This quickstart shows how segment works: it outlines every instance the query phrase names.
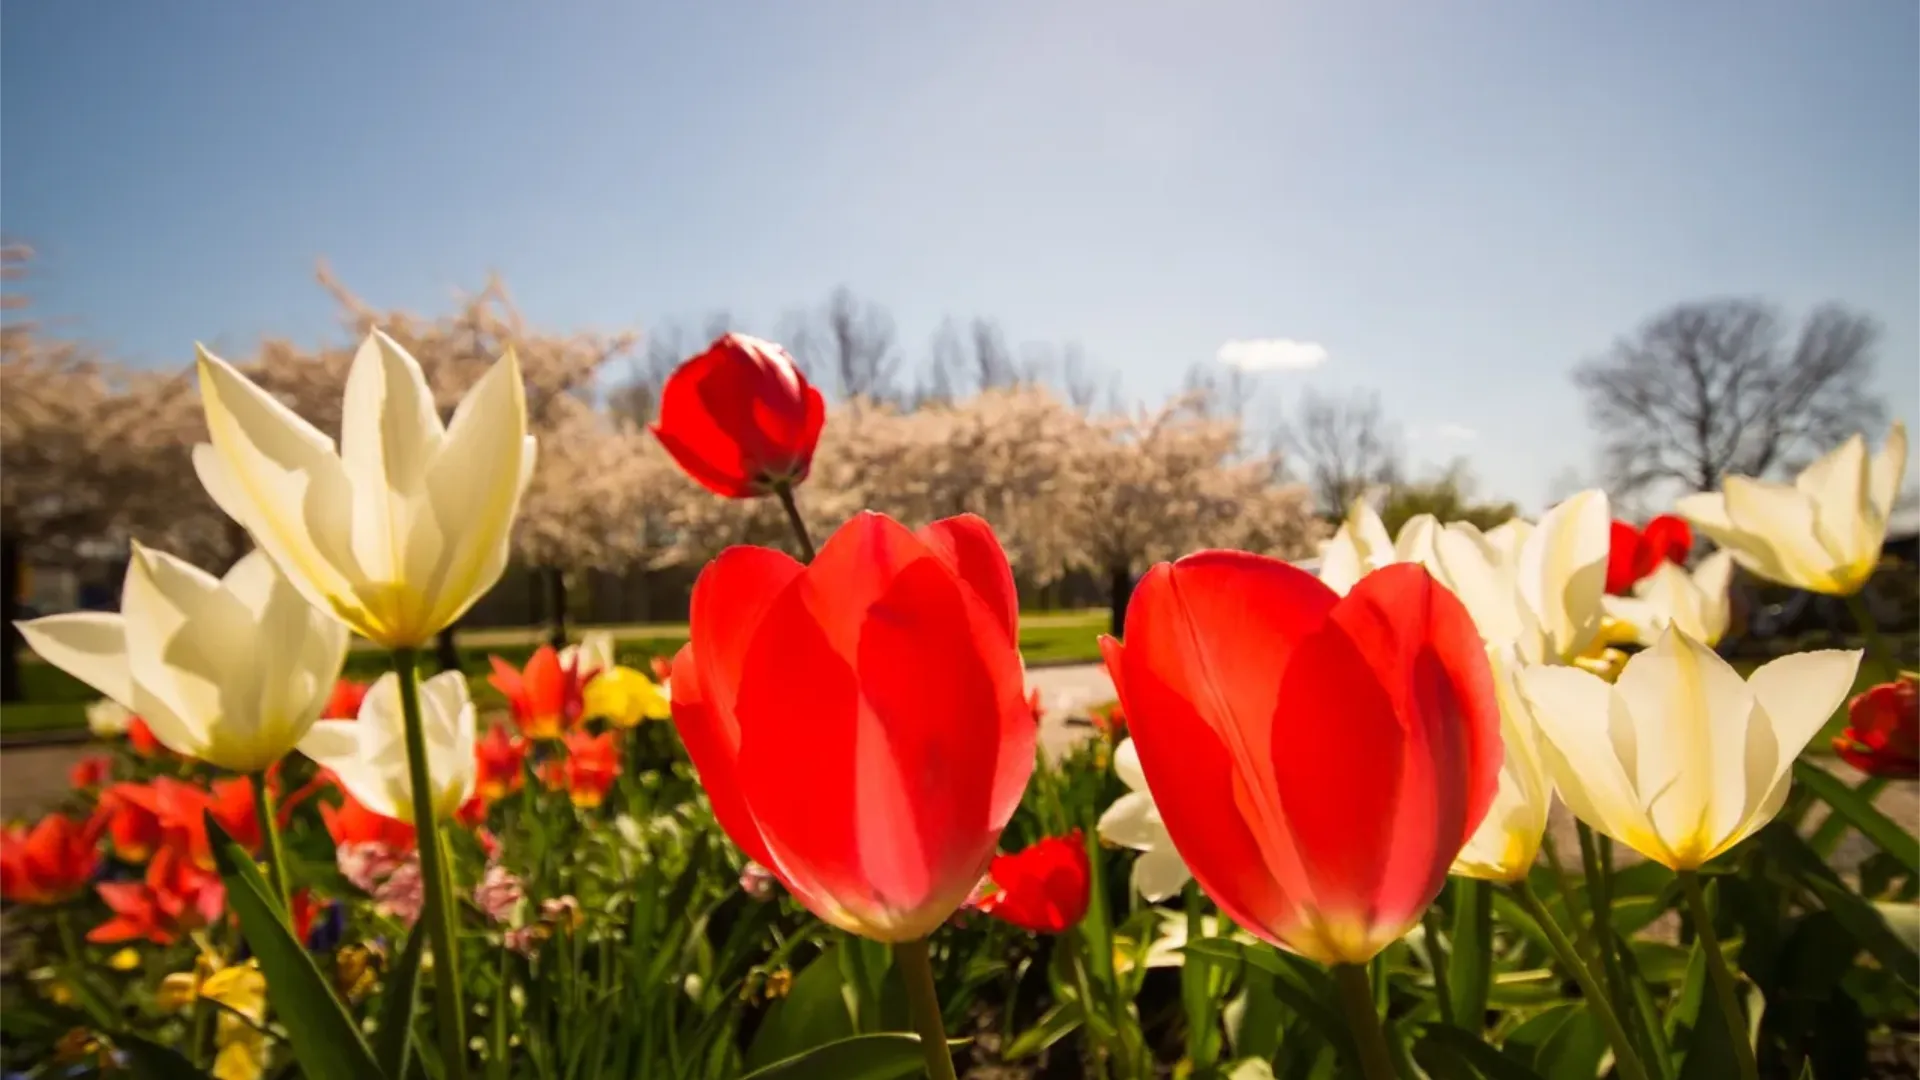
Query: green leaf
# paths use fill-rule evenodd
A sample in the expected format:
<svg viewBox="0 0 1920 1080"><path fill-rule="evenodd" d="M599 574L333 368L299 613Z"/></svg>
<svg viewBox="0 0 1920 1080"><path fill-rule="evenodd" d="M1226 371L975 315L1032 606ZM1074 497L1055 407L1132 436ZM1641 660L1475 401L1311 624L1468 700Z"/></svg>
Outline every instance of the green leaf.
<svg viewBox="0 0 1920 1080"><path fill-rule="evenodd" d="M1761 835L1765 850L1802 885L1806 887L1881 964L1910 987L1915 984L1920 959L1889 926L1879 910L1844 884L1830 867L1813 852L1799 835L1783 823L1777 822L1762 830Z"/></svg>
<svg viewBox="0 0 1920 1080"><path fill-rule="evenodd" d="M311 1080L365 1080L383 1075L355 1022L284 921L250 855L240 847L209 813L204 820L216 862L226 887L228 906L238 916L243 934L266 979L269 999L307 1078Z"/></svg>
<svg viewBox="0 0 1920 1080"><path fill-rule="evenodd" d="M418 975L426 934L425 918L416 921L397 963L385 982L384 994L375 1037L376 1058L384 1076L398 1080L406 1075L412 1022L417 998Z"/></svg>
<svg viewBox="0 0 1920 1080"><path fill-rule="evenodd" d="M1078 1001L1053 1005L1033 1026L1010 1042L1002 1052L1002 1058L1007 1061L1019 1060L1044 1050L1082 1025L1083 1015Z"/></svg>
<svg viewBox="0 0 1920 1080"><path fill-rule="evenodd" d="M1437 1051L1476 1070L1487 1080L1543 1080L1540 1074L1485 1042L1479 1036L1457 1027L1436 1025L1428 1028L1416 1046L1416 1053Z"/></svg>
<svg viewBox="0 0 1920 1080"><path fill-rule="evenodd" d="M206 1080L206 1075L194 1066L179 1052L139 1036L122 1034L113 1037L114 1046L125 1053L129 1069L138 1080Z"/></svg>
<svg viewBox="0 0 1920 1080"><path fill-rule="evenodd" d="M1794 776L1799 783L1829 805L1833 813L1843 818L1866 837L1901 863L1909 873L1920 874L1920 838L1879 811L1868 797L1807 760L1801 759L1794 764Z"/></svg>
<svg viewBox="0 0 1920 1080"><path fill-rule="evenodd" d="M926 1066L920 1040L916 1035L901 1033L884 1033L857 1036L819 1046L749 1073L741 1080L896 1080L919 1072Z"/></svg>
<svg viewBox="0 0 1920 1080"><path fill-rule="evenodd" d="M841 956L842 943L832 944L797 974L787 995L771 1006L755 1035L745 1059L749 1067L767 1066L798 1055L809 1048L854 1036L854 1022L846 999Z"/></svg>
<svg viewBox="0 0 1920 1080"><path fill-rule="evenodd" d="M1479 1030L1486 1011L1491 984L1493 942L1491 888L1487 883L1467 878L1455 878L1452 885L1455 909L1452 931L1452 952L1449 958L1448 981L1453 1015L1457 1023L1471 1030Z"/></svg>
<svg viewBox="0 0 1920 1080"><path fill-rule="evenodd" d="M1234 965L1245 963L1275 976L1273 994L1324 1033L1347 1031L1344 1019L1327 1004L1331 999L1324 975L1269 946L1249 946L1224 938L1214 938L1190 943L1182 949L1185 956Z"/></svg>

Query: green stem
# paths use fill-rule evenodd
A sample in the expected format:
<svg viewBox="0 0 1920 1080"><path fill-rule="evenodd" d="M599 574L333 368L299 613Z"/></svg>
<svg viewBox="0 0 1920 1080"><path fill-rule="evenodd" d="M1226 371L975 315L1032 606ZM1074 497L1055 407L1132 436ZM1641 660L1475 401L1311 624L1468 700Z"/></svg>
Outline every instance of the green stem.
<svg viewBox="0 0 1920 1080"><path fill-rule="evenodd" d="M1553 833L1550 829L1543 837L1543 850L1553 873L1555 886L1574 926L1576 941L1580 949L1580 954L1590 962L1597 962L1598 955L1586 921L1586 916L1576 901L1570 877L1559 854Z"/></svg>
<svg viewBox="0 0 1920 1080"><path fill-rule="evenodd" d="M1753 1048L1749 1038L1736 984L1726 962L1707 902L1696 873L1685 870L1679 874L1693 918L1696 933L1705 955L1707 969L1734 1048L1740 1075L1744 1080L1757 1080L1757 1066Z"/></svg>
<svg viewBox="0 0 1920 1080"><path fill-rule="evenodd" d="M913 1024L920 1038L927 1065L927 1072L930 1080L957 1080L951 1053L948 1048L931 966L928 940L920 939L894 944L894 952L902 974Z"/></svg>
<svg viewBox="0 0 1920 1080"><path fill-rule="evenodd" d="M1576 826L1581 846L1583 869L1589 896L1592 925L1592 940L1601 965L1601 974L1609 993L1609 999L1617 1008L1621 1006L1624 974L1619 970L1611 924L1610 867L1611 847L1603 847L1600 841L1605 838L1597 837L1585 822L1577 822Z"/></svg>
<svg viewBox="0 0 1920 1080"><path fill-rule="evenodd" d="M433 807L433 792L417 683L417 650L411 647L394 648L392 658L399 685L415 827L425 896L422 916L428 920L429 939L434 960L435 1000L444 1072L448 1080L464 1080L466 1047L457 944L457 915L453 897L451 868L443 853Z"/></svg>
<svg viewBox="0 0 1920 1080"><path fill-rule="evenodd" d="M1336 964L1331 968L1347 1016L1363 1076L1368 1080L1395 1080L1395 1074L1365 964Z"/></svg>
<svg viewBox="0 0 1920 1080"><path fill-rule="evenodd" d="M290 928L292 924L291 895L281 839L275 814L275 809L266 771L262 770L250 774L255 813L258 819L269 877L283 919Z"/></svg>
<svg viewBox="0 0 1920 1080"><path fill-rule="evenodd" d="M811 563L815 557L816 551L805 522L798 509L791 483L783 480L774 487L774 493L782 505L800 548L803 562Z"/></svg>
<svg viewBox="0 0 1920 1080"><path fill-rule="evenodd" d="M1563 965L1572 973L1580 987L1590 1010L1601 1025L1614 1050L1617 1068L1622 1080L1648 1080L1648 1074L1635 1051L1609 996L1534 891L1523 879L1512 886L1514 894L1536 923Z"/></svg>
<svg viewBox="0 0 1920 1080"><path fill-rule="evenodd" d="M1894 651L1881 634L1864 598L1865 585L1862 589L1844 597L1845 603L1860 629L1865 640L1867 663L1878 662L1889 681L1899 679L1899 661Z"/></svg>
<svg viewBox="0 0 1920 1080"><path fill-rule="evenodd" d="M1095 1000L1087 974L1085 958L1087 952L1084 933L1077 927L1075 931L1062 945L1072 950L1070 957L1076 992L1081 1004L1084 1026L1091 1046L1090 1051L1098 1076L1109 1077L1108 1061L1111 1056L1103 1040L1099 1038L1094 1020Z"/></svg>
<svg viewBox="0 0 1920 1080"><path fill-rule="evenodd" d="M1422 916L1427 960L1433 976L1437 1006L1443 1023L1449 1026L1457 1026L1449 983L1446 956L1441 942L1439 920L1436 905L1430 904Z"/></svg>

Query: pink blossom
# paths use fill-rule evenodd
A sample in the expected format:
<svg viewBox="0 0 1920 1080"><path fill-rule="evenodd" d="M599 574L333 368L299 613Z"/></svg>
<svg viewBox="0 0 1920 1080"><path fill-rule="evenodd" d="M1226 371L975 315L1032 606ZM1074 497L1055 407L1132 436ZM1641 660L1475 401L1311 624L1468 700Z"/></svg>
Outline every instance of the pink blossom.
<svg viewBox="0 0 1920 1080"><path fill-rule="evenodd" d="M502 865L495 863L488 866L481 880L474 888L474 903L496 923L505 923L510 919L525 893L521 881Z"/></svg>
<svg viewBox="0 0 1920 1080"><path fill-rule="evenodd" d="M740 889L752 899L763 902L771 899L774 895L778 881L769 869L754 861L748 861L739 878Z"/></svg>

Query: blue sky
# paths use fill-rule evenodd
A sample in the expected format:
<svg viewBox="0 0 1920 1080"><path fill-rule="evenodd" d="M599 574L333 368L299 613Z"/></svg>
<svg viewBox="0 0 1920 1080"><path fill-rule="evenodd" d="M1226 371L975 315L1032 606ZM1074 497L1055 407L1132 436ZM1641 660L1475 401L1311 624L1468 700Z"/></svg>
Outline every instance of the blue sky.
<svg viewBox="0 0 1920 1080"><path fill-rule="evenodd" d="M406 4L8 4L0 39L0 228L43 253L32 290L39 312L135 362L183 366L197 338L240 352L268 332L314 341L337 333L336 311L311 276L320 257L372 302L432 311L498 269L532 319L555 328L648 325L725 308L756 329L843 283L889 306L916 363L942 316L996 316L1015 341L1077 342L1136 398L1159 399L1229 339L1285 337L1324 345L1325 363L1260 379L1269 404L1306 388L1376 387L1421 461L1468 456L1486 489L1536 508L1565 469L1592 470L1592 438L1567 369L1671 301L1727 294L1766 296L1796 312L1827 298L1857 305L1885 322L1880 378L1896 416L1920 416L1920 6L1903 2L1504 3L833 3L526 6L425 0Z"/></svg>

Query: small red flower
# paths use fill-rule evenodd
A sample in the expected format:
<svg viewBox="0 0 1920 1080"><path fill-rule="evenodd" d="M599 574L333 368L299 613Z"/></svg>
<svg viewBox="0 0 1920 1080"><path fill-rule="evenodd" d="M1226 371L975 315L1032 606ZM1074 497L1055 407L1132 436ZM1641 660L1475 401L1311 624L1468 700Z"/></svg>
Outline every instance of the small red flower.
<svg viewBox="0 0 1920 1080"><path fill-rule="evenodd" d="M495 723L476 745L476 794L490 803L520 789L524 781L523 764L529 749L525 740L511 734L505 726Z"/></svg>
<svg viewBox="0 0 1920 1080"><path fill-rule="evenodd" d="M79 893L91 879L100 861L98 841L107 819L99 814L84 822L56 813L47 815L30 828L16 825L0 833L0 896L13 903L48 905L60 903Z"/></svg>
<svg viewBox="0 0 1920 1080"><path fill-rule="evenodd" d="M224 888L218 875L195 866L181 851L168 847L157 852L141 882L102 883L96 891L114 915L88 932L87 939L97 943L116 943L142 939L158 944L172 944L184 935L216 920L224 909Z"/></svg>
<svg viewBox="0 0 1920 1080"><path fill-rule="evenodd" d="M215 781L210 791L162 776L145 785L121 784L109 790L115 796L151 816L157 823L161 848L174 848L199 869L211 872L215 866L205 818L208 813L245 849L256 852L261 842L259 823L254 811L252 779L244 777ZM130 819L130 828L144 824L139 818ZM117 850L120 844L118 831L114 832Z"/></svg>
<svg viewBox="0 0 1920 1080"><path fill-rule="evenodd" d="M120 782L102 792L98 810L107 820L107 832L115 856L124 862L137 864L146 862L163 839L161 825L146 786Z"/></svg>
<svg viewBox="0 0 1920 1080"><path fill-rule="evenodd" d="M490 801L477 793L463 802L456 810L454 818L458 824L471 829L477 829L484 825L487 819Z"/></svg>
<svg viewBox="0 0 1920 1080"><path fill-rule="evenodd" d="M291 898L291 921L296 940L304 944L309 939L315 919L326 909L326 902L316 899L310 890L304 887L295 890Z"/></svg>
<svg viewBox="0 0 1920 1080"><path fill-rule="evenodd" d="M1904 779L1920 778L1920 680L1903 676L1900 680L1877 685L1852 698L1848 706L1849 724L1833 743L1836 752L1851 765L1870 775Z"/></svg>
<svg viewBox="0 0 1920 1080"><path fill-rule="evenodd" d="M1086 913L1090 895L1090 863L1082 834L1077 830L1066 836L1045 838L1015 854L996 855L988 870L993 889L975 905L980 912L1036 933L1061 933L1076 924Z"/></svg>
<svg viewBox="0 0 1920 1080"><path fill-rule="evenodd" d="M1636 583L1650 575L1665 561L1684 565L1692 549L1694 539L1688 521L1673 515L1659 515L1649 521L1643 531L1628 523L1616 520L1612 522L1606 582L1606 592L1615 595L1629 595Z"/></svg>
<svg viewBox="0 0 1920 1080"><path fill-rule="evenodd" d="M130 747L138 756L150 758L162 753L163 747L145 720L136 715L129 718L126 734Z"/></svg>
<svg viewBox="0 0 1920 1080"><path fill-rule="evenodd" d="M105 786L111 780L113 760L110 755L86 755L72 766L69 775L71 786L78 790L87 791Z"/></svg>
<svg viewBox="0 0 1920 1080"><path fill-rule="evenodd" d="M322 801L320 807L321 820L337 847L372 842L382 843L398 854L413 850L417 838L414 825L372 811L342 790L342 802L338 808Z"/></svg>
<svg viewBox="0 0 1920 1080"><path fill-rule="evenodd" d="M668 685L672 671L672 658L658 655L649 657L649 665L653 673L654 680L657 684Z"/></svg>
<svg viewBox="0 0 1920 1080"><path fill-rule="evenodd" d="M1090 711L1089 716L1094 726L1110 741L1118 741L1126 735L1127 718L1120 702L1114 701L1104 706L1096 707Z"/></svg>
<svg viewBox="0 0 1920 1080"><path fill-rule="evenodd" d="M361 705L370 688L370 684L349 679L343 678L337 680L320 716L324 719L337 719L348 720L357 719Z"/></svg>
<svg viewBox="0 0 1920 1080"><path fill-rule="evenodd" d="M668 379L662 391L659 419L649 428L685 472L704 487L726 498L763 496L783 484L797 484L805 479L825 421L824 399L799 370L787 352L775 343L731 332L717 339L702 353L685 361Z"/></svg>
<svg viewBox="0 0 1920 1080"><path fill-rule="evenodd" d="M609 731L594 737L581 732L570 733L566 738L567 757L555 776L569 793L570 799L577 807L590 808L600 806L619 775L620 765L618 745L613 732Z"/></svg>
<svg viewBox="0 0 1920 1080"><path fill-rule="evenodd" d="M542 645L530 658L524 670L518 670L498 656L490 656L493 672L488 681L507 698L516 724L525 736L532 739L558 739L578 722L584 710L583 687L598 671L579 671L576 661L564 665L551 645Z"/></svg>

